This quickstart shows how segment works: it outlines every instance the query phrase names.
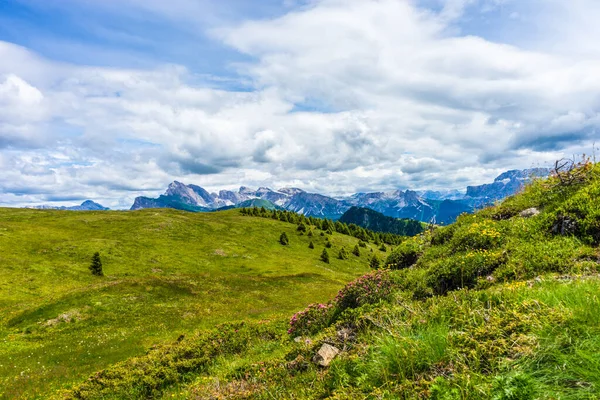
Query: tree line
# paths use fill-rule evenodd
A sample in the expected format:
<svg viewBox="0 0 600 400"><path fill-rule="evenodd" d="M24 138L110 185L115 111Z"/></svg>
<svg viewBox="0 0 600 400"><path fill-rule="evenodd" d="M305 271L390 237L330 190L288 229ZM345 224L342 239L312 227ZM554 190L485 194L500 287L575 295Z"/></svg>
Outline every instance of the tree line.
<svg viewBox="0 0 600 400"><path fill-rule="evenodd" d="M348 224L342 222L302 215L291 211L283 210L268 210L265 208L251 207L253 208L240 208L241 215L269 218L298 225L298 230L302 232L308 232L313 227L321 230L326 233L331 234L334 232L354 237L365 242L372 242L377 245L384 243L392 246L396 246L405 240L405 236L389 233L377 232L364 228L352 223Z"/></svg>

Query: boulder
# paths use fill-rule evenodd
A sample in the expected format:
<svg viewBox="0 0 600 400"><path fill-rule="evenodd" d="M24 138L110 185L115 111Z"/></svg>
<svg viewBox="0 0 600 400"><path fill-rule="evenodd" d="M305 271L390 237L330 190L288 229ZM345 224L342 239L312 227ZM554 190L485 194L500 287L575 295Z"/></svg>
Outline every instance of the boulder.
<svg viewBox="0 0 600 400"><path fill-rule="evenodd" d="M313 362L323 367L327 367L336 356L340 353L339 349L326 343L321 346L321 347L317 353L313 358Z"/></svg>
<svg viewBox="0 0 600 400"><path fill-rule="evenodd" d="M537 208L533 207L534 208L530 208L523 211L519 214L521 217L528 218L535 216L540 214L540 212Z"/></svg>

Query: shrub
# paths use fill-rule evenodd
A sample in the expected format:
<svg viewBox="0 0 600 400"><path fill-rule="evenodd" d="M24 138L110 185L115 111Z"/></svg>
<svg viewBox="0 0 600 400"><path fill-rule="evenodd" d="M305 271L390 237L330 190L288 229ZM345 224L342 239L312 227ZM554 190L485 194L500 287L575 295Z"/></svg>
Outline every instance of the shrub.
<svg viewBox="0 0 600 400"><path fill-rule="evenodd" d="M313 229L309 229L307 235L308 237L312 237L314 236Z"/></svg>
<svg viewBox="0 0 600 400"><path fill-rule="evenodd" d="M97 252L93 255L91 263L89 267L90 271L91 271L92 275L99 276L104 276L103 271L102 264L99 252Z"/></svg>
<svg viewBox="0 0 600 400"><path fill-rule="evenodd" d="M500 251L493 252L485 250L479 250L444 258L430 266L427 280L428 284L436 293L441 294L460 288L470 288L475 286L479 278L489 274L505 262L505 255Z"/></svg>
<svg viewBox="0 0 600 400"><path fill-rule="evenodd" d="M360 249L357 243L354 248L352 253L356 256L359 257L360 255Z"/></svg>
<svg viewBox="0 0 600 400"><path fill-rule="evenodd" d="M290 327L287 332L291 335L295 336L300 335L311 335L321 330L326 327L331 323L333 316L333 304L330 303L326 304L312 304L302 311L295 313L290 320Z"/></svg>
<svg viewBox="0 0 600 400"><path fill-rule="evenodd" d="M338 257L340 260L344 260L348 259L348 253L344 246L339 250Z"/></svg>
<svg viewBox="0 0 600 400"><path fill-rule="evenodd" d="M420 246L416 240L407 240L394 249L388 257L385 263L388 268L395 269L401 269L409 267L416 263L421 253Z"/></svg>
<svg viewBox="0 0 600 400"><path fill-rule="evenodd" d="M315 247L313 242L311 241L309 244L309 249L314 249Z"/></svg>
<svg viewBox="0 0 600 400"><path fill-rule="evenodd" d="M279 240L280 244L285 245L289 245L289 240L287 235L284 231L280 236Z"/></svg>
<svg viewBox="0 0 600 400"><path fill-rule="evenodd" d="M324 249L320 257L321 261L326 262L324 263L328 263L330 262L329 257L329 253L328 255L327 249Z"/></svg>
<svg viewBox="0 0 600 400"><path fill-rule="evenodd" d="M496 378L492 390L492 400L531 400L535 398L535 388L532 379L523 374L517 374L509 377L501 376Z"/></svg>
<svg viewBox="0 0 600 400"><path fill-rule="evenodd" d="M381 263L380 259L374 254L371 258L369 264L372 269L377 269L380 267Z"/></svg>
<svg viewBox="0 0 600 400"><path fill-rule="evenodd" d="M365 248L367 247L366 243L362 240L360 240L358 244L359 246L360 247Z"/></svg>
<svg viewBox="0 0 600 400"><path fill-rule="evenodd" d="M307 229L306 225L302 222L301 221L299 225L298 223L297 231L302 232L306 232L307 230Z"/></svg>
<svg viewBox="0 0 600 400"><path fill-rule="evenodd" d="M325 247L327 248L331 248L332 247L332 243L331 243L328 238L325 243Z"/></svg>
<svg viewBox="0 0 600 400"><path fill-rule="evenodd" d="M478 250L491 249L498 247L503 243L503 237L498 227L498 223L493 221L479 218L482 221L477 221L460 226L456 230L450 242L452 248L456 251ZM477 218L475 215L473 219Z"/></svg>
<svg viewBox="0 0 600 400"><path fill-rule="evenodd" d="M383 252L387 252L387 246L386 248L385 244L382 243L379 249L379 250Z"/></svg>
<svg viewBox="0 0 600 400"><path fill-rule="evenodd" d="M335 304L338 311L342 311L349 308L356 308L365 304L372 304L377 303L382 300L388 299L392 291L393 283L388 272L383 270L379 270L365 275L346 285L343 289L339 291L335 299Z"/></svg>

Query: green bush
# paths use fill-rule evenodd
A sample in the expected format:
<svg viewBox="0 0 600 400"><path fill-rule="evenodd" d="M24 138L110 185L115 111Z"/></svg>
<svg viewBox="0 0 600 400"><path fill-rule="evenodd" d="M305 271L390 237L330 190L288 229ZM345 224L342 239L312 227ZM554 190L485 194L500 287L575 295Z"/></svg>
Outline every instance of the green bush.
<svg viewBox="0 0 600 400"><path fill-rule="evenodd" d="M512 376L500 376L495 379L492 391L492 400L532 400L535 398L536 392L533 380L529 377L523 374L517 374Z"/></svg>
<svg viewBox="0 0 600 400"><path fill-rule="evenodd" d="M468 217L468 224L465 217L462 221L462 225L457 226L452 238L449 242L454 251L485 250L493 249L498 247L505 241L498 224L500 223L478 217L475 215Z"/></svg>
<svg viewBox="0 0 600 400"><path fill-rule="evenodd" d="M345 247L342 247L339 251L338 255L338 259L343 260L349 259L348 258L348 253Z"/></svg>
<svg viewBox="0 0 600 400"><path fill-rule="evenodd" d="M316 333L325 328L332 322L334 309L331 303L325 304L312 304L302 311L295 313L290 320L290 326L287 333L293 336L304 335L310 335Z"/></svg>
<svg viewBox="0 0 600 400"><path fill-rule="evenodd" d="M279 240L280 244L285 245L289 245L289 240L287 235L284 231L280 236Z"/></svg>
<svg viewBox="0 0 600 400"><path fill-rule="evenodd" d="M401 269L409 267L416 263L421 253L421 249L419 243L414 239L409 239L400 244L397 248L393 250L386 260L385 264L388 268L393 269Z"/></svg>
<svg viewBox="0 0 600 400"><path fill-rule="evenodd" d="M356 308L365 304L373 304L389 298L391 294L393 286L393 281L387 271L379 270L371 273L366 274L345 286L338 294L335 299L334 303L338 311L342 311L348 308Z"/></svg>
<svg viewBox="0 0 600 400"><path fill-rule="evenodd" d="M500 251L477 250L444 258L435 263L429 267L427 279L428 285L438 294L443 294L449 291L461 288L471 288L475 286L479 278L484 277L488 275L505 262L505 255Z"/></svg>

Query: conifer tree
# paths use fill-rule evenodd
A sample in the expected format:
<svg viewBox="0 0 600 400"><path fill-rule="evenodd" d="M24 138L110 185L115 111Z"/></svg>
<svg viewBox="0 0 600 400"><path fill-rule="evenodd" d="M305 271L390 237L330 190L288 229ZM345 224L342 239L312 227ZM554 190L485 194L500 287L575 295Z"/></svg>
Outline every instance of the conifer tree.
<svg viewBox="0 0 600 400"><path fill-rule="evenodd" d="M311 241L309 244L309 249L314 249L315 247L313 242Z"/></svg>
<svg viewBox="0 0 600 400"><path fill-rule="evenodd" d="M348 259L348 253L344 246L339 250L338 257L340 260L344 260Z"/></svg>
<svg viewBox="0 0 600 400"><path fill-rule="evenodd" d="M373 255L370 260L370 267L374 269L378 269L380 266L380 261L377 255Z"/></svg>
<svg viewBox="0 0 600 400"><path fill-rule="evenodd" d="M382 243L379 249L380 251L385 252L387 251L387 248L384 243Z"/></svg>
<svg viewBox="0 0 600 400"><path fill-rule="evenodd" d="M358 257L360 256L360 249L358 244L356 245L355 246L353 250L353 254Z"/></svg>
<svg viewBox="0 0 600 400"><path fill-rule="evenodd" d="M280 236L279 240L280 244L285 245L289 245L289 240L287 235L284 231Z"/></svg>
<svg viewBox="0 0 600 400"><path fill-rule="evenodd" d="M103 276L102 263L101 261L99 252L95 252L92 258L91 264L90 264L89 268L92 274L96 276Z"/></svg>
<svg viewBox="0 0 600 400"><path fill-rule="evenodd" d="M332 247L332 243L328 240L330 239L327 239L325 245L326 248L330 248Z"/></svg>
<svg viewBox="0 0 600 400"><path fill-rule="evenodd" d="M306 232L307 228L305 224L302 222L300 222L297 228L297 231L302 232Z"/></svg>
<svg viewBox="0 0 600 400"><path fill-rule="evenodd" d="M327 263L331 262L329 260L329 255L327 251L327 249L324 249L322 253L320 258L323 262Z"/></svg>

